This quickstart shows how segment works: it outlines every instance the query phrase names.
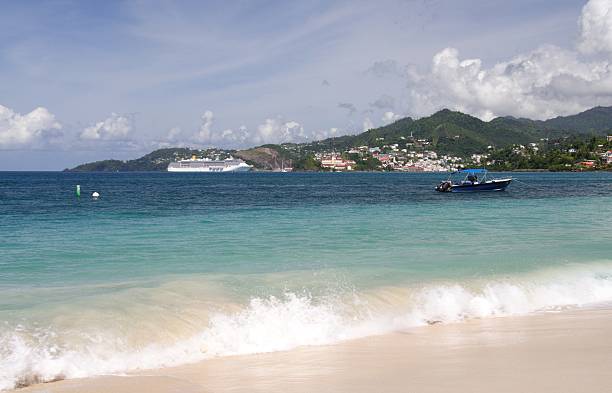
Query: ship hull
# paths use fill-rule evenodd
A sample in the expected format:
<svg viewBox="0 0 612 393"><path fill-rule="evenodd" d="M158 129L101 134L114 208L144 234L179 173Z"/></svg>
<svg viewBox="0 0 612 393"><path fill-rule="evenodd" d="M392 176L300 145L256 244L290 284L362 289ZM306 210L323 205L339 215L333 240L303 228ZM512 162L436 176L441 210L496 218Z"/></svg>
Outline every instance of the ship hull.
<svg viewBox="0 0 612 393"><path fill-rule="evenodd" d="M247 172L251 170L251 167L248 166L244 167L229 167L225 168L221 167L216 168L214 167L191 167L193 168L187 167L169 167L167 172L174 172L207 173L220 173L243 172Z"/></svg>
<svg viewBox="0 0 612 393"><path fill-rule="evenodd" d="M200 160L185 160L183 161L170 163L166 170L169 172L179 172L202 173L220 173L243 172L248 172L253 168L243 161L233 160L220 161Z"/></svg>

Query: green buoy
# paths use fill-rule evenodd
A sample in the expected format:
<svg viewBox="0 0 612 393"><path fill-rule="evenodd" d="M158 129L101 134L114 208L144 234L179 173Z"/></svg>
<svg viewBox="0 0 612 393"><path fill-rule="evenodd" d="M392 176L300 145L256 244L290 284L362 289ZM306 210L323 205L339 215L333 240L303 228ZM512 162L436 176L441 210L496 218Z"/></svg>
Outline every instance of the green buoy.
<svg viewBox="0 0 612 393"><path fill-rule="evenodd" d="M79 199L81 195L80 185L76 185L76 195Z"/></svg>

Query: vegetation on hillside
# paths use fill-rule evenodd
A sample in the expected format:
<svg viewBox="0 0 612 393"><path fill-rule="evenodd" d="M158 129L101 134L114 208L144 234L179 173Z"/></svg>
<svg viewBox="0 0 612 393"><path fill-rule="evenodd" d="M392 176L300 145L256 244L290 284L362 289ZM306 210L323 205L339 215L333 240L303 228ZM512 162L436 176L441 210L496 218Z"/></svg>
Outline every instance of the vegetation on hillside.
<svg viewBox="0 0 612 393"><path fill-rule="evenodd" d="M599 169L612 169L603 156L607 151L612 149L612 143L604 137L594 137L587 139L583 137L572 137L548 141L532 146L511 146L494 151L489 155L489 159L493 164L489 166L490 169L506 171L519 170L542 169L557 171ZM588 166L590 161L593 166Z"/></svg>
<svg viewBox="0 0 612 393"><path fill-rule="evenodd" d="M386 126L370 130L360 134L327 139L309 144L306 148L315 151L329 150L333 147L338 150L345 149L355 146L379 146L385 144L403 144L411 137L430 141L433 149L440 154L446 154L460 156L468 156L472 154L486 152L490 147L501 148L515 144L525 144L538 141L544 138L557 138L574 135L604 135L612 129L612 107L598 107L573 116L561 117L545 121L538 121L508 117L500 117L487 122L463 113L446 109L437 112L430 116L416 120L405 118Z"/></svg>
<svg viewBox="0 0 612 393"><path fill-rule="evenodd" d="M380 147L384 153L385 147L394 144L410 150L417 146L434 151L441 155L469 157L473 154L489 153L499 169L553 168L558 171L579 160L594 159L595 150L589 150L591 138L612 133L612 107L596 107L573 116L559 117L545 121L538 121L508 117L500 117L487 122L463 113L446 109L417 120L407 117L386 126L372 129L357 135L348 135L302 144L288 143L280 145L270 144L243 150L171 148L157 150L137 159L128 161L110 160L94 162L77 166L71 171L164 171L170 162L192 156L225 158L230 155L238 157L260 170L277 170L284 166L304 171L316 171L321 169L320 163L314 158L315 153L338 151L342 152L357 146ZM380 167L375 158L359 157L355 170L373 170ZM545 143L541 150L531 153L517 153L516 145L542 144L549 140L558 142ZM571 143L575 143L578 153L566 153Z"/></svg>
<svg viewBox="0 0 612 393"><path fill-rule="evenodd" d="M228 154L224 151L220 151L217 149L211 149L201 150L185 148L166 148L156 150L137 159L124 161L112 159L83 164L69 170L69 171L96 172L113 172L136 171L165 171L169 163L177 160L191 157L193 155L200 156L208 154L218 154L224 158Z"/></svg>

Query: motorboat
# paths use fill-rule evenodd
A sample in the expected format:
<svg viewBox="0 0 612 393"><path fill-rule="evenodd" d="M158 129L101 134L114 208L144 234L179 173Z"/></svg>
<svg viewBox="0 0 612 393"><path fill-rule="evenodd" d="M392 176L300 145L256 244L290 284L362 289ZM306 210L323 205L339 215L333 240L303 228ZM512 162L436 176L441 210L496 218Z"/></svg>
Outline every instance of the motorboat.
<svg viewBox="0 0 612 393"><path fill-rule="evenodd" d="M441 192L472 192L495 191L504 191L512 181L512 178L487 179L488 171L483 168L478 168L476 169L463 169L451 174L447 180L442 182L436 187L436 191ZM462 180L458 181L453 181L453 175L456 174L464 175Z"/></svg>

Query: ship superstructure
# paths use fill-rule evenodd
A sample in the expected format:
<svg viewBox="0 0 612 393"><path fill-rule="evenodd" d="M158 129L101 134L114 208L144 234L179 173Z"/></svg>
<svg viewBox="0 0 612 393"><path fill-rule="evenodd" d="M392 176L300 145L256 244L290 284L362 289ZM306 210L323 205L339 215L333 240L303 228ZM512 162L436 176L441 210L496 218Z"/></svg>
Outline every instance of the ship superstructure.
<svg viewBox="0 0 612 393"><path fill-rule="evenodd" d="M168 166L167 171L172 172L211 172L215 173L228 172L246 172L251 170L253 167L242 160L231 157L223 160L214 160L207 158L199 159L194 156L190 159L186 159L170 163Z"/></svg>

